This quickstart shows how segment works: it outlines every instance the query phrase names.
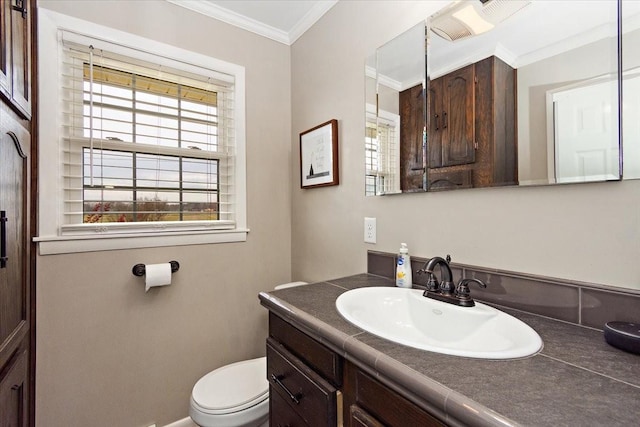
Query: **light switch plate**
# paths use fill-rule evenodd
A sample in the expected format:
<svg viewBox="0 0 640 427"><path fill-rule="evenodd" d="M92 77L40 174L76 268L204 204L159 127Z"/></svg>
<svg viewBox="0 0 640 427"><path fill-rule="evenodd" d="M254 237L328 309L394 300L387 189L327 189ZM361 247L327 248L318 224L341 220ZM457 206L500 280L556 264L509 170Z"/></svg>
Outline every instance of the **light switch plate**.
<svg viewBox="0 0 640 427"><path fill-rule="evenodd" d="M371 243L375 244L377 235L376 226L376 218L364 217L364 243Z"/></svg>

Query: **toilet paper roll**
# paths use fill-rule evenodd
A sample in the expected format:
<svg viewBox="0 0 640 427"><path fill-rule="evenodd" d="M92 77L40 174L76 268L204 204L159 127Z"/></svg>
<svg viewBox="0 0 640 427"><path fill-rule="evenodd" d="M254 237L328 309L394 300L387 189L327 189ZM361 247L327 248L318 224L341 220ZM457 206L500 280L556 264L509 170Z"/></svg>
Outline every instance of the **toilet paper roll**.
<svg viewBox="0 0 640 427"><path fill-rule="evenodd" d="M171 278L172 274L171 269L171 263L164 263L160 264L145 264L145 292L148 292L150 288L155 287L169 285L171 284Z"/></svg>

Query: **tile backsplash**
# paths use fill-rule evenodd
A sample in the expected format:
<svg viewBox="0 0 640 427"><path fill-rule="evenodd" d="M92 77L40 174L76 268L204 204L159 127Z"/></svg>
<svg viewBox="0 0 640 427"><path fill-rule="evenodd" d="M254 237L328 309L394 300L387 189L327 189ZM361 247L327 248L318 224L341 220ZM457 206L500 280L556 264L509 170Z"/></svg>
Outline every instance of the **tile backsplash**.
<svg viewBox="0 0 640 427"><path fill-rule="evenodd" d="M456 284L460 278L478 278L488 285L485 289L471 285L471 292L474 299L602 330L606 322L617 320L640 323L640 291L609 287L600 285L567 280L454 263L450 263ZM373 251L368 251L368 273L391 278L395 276L395 254ZM428 276L415 274L429 259L412 256L412 264L414 285L425 286Z"/></svg>

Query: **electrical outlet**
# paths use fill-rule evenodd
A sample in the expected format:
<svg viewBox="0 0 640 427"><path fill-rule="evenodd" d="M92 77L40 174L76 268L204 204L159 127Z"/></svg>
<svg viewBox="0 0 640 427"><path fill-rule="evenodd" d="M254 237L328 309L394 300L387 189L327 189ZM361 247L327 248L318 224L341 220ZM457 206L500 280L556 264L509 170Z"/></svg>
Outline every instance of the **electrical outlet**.
<svg viewBox="0 0 640 427"><path fill-rule="evenodd" d="M371 243L376 244L376 238L377 234L376 229L376 218L364 217L364 243Z"/></svg>

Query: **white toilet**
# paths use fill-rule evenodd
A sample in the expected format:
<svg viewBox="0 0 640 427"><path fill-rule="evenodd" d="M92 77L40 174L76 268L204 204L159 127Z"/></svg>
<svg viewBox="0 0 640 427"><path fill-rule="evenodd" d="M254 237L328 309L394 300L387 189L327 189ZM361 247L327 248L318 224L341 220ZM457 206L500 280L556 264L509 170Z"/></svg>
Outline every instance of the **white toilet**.
<svg viewBox="0 0 640 427"><path fill-rule="evenodd" d="M203 427L268 427L269 410L268 389L269 384L266 378L266 356L256 359L241 361L224 366L209 373L197 381L192 391L189 414L193 421ZM305 282L294 282L276 286L275 290L308 284Z"/></svg>

